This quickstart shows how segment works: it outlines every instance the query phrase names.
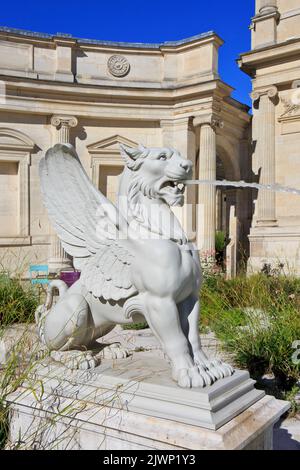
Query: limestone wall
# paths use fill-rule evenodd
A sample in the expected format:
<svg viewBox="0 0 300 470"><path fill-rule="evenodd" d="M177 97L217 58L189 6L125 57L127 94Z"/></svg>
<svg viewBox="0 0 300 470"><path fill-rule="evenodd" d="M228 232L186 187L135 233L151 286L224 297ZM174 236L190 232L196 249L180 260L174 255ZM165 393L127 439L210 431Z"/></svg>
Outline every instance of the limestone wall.
<svg viewBox="0 0 300 470"><path fill-rule="evenodd" d="M210 32L180 41L157 44L112 43L103 41L78 39L65 35L52 35L0 28L0 176L0 189L7 193L0 206L0 263L7 269L20 269L30 263L55 261L63 255L57 239L53 241L47 215L42 203L39 186L38 165L41 157L48 148L58 141L69 142L75 146L83 164L93 183L114 200L118 177L123 165L119 151L119 144L135 145L141 143L147 146L173 146L194 163L194 178L199 177L199 162L204 156L200 138L202 124L207 122L213 131L212 148L208 149L212 160L216 160L218 152L225 165L228 177L239 179L241 167L248 168L249 153L245 144L249 138L249 121L248 108L230 97L233 88L221 81L218 72L218 50L223 41L214 33ZM191 205L173 209L187 231L192 230L193 242L201 220L196 220L197 187L187 188L186 201ZM245 206L239 202L240 225L246 220ZM211 245L214 245L215 227L210 227ZM248 174L243 170L244 179Z"/></svg>
<svg viewBox="0 0 300 470"><path fill-rule="evenodd" d="M300 37L300 5L298 0L277 0L278 7L280 14L280 20L277 29L277 41L281 42Z"/></svg>
<svg viewBox="0 0 300 470"><path fill-rule="evenodd" d="M65 36L54 36L43 34L27 34L20 32L14 33L12 29L6 34L5 28L0 29L0 73L6 75L33 78L44 80L57 80L65 82L74 82L86 84L118 86L121 81L123 86L141 86L154 87L175 86L193 80L201 81L216 78L218 66L218 47L224 42L214 33L210 32L192 38L189 42L181 41L149 45L124 43L120 58L120 43L114 43L102 41L82 40Z"/></svg>

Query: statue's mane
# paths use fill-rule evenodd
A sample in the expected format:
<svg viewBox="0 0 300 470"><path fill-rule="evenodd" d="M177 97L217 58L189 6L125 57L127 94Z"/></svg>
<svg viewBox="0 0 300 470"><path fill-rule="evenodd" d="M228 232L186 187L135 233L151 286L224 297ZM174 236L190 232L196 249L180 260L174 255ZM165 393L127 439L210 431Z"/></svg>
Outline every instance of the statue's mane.
<svg viewBox="0 0 300 470"><path fill-rule="evenodd" d="M128 211L128 222L132 225L130 226L140 230L141 234L147 234L154 238L158 238L169 239L181 244L186 243L186 237L180 223L171 209L166 203L156 204L155 203L148 205L142 203L141 194L149 199L154 198L154 189L146 178L141 178L138 172L131 177L131 180L128 185L127 191Z"/></svg>

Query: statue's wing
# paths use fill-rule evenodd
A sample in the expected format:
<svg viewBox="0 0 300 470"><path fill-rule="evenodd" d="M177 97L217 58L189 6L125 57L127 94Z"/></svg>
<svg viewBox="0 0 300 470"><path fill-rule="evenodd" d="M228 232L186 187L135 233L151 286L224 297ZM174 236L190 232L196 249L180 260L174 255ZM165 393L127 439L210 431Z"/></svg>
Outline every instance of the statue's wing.
<svg viewBox="0 0 300 470"><path fill-rule="evenodd" d="M44 203L48 210L50 219L62 243L64 250L74 258L74 266L81 269L81 278L86 287L94 296L117 301L126 298L137 292L131 281L131 264L133 257L132 250L126 238L127 223L112 203L106 199L104 195L95 188L83 168L74 148L68 144L57 144L49 149L40 163L40 179Z"/></svg>

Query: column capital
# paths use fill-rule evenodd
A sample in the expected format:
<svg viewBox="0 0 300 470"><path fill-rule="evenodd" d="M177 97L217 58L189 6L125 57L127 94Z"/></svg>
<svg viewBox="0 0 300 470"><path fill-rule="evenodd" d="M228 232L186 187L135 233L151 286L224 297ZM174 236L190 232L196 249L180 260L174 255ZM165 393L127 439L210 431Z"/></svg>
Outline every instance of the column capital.
<svg viewBox="0 0 300 470"><path fill-rule="evenodd" d="M267 88L256 90L253 91L250 95L253 101L254 102L258 102L262 96L266 96L271 99L273 99L277 97L278 95L278 90L276 86L274 85L271 86Z"/></svg>
<svg viewBox="0 0 300 470"><path fill-rule="evenodd" d="M273 18L276 22L280 19L280 15L277 4L277 0L256 0L257 4L256 13L254 17L252 17L252 25L253 27L256 23L264 21Z"/></svg>
<svg viewBox="0 0 300 470"><path fill-rule="evenodd" d="M77 126L78 122L77 118L74 116L54 115L51 118L51 125L53 125L55 127L64 126L69 128Z"/></svg>
<svg viewBox="0 0 300 470"><path fill-rule="evenodd" d="M194 127L202 126L205 125L209 125L215 132L217 128L222 128L224 127L224 123L218 115L214 114L208 114L206 115L201 115L194 117L193 122Z"/></svg>

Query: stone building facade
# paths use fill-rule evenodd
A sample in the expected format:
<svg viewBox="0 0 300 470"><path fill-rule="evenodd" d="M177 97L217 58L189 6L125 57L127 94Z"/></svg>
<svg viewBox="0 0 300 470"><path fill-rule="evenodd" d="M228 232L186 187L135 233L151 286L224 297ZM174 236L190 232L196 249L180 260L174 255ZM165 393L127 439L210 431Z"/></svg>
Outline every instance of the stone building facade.
<svg viewBox="0 0 300 470"><path fill-rule="evenodd" d="M120 142L132 146L142 143L147 146L173 146L194 162L194 178L214 179L218 177L238 180L248 176L249 150L249 121L248 107L231 98L232 88L221 80L218 71L218 54L222 41L215 33L211 32L181 41L161 44L129 44L77 39L64 35L55 36L2 28L0 32L0 67L2 95L0 105L0 173L1 201L0 250L2 262L10 271L17 264L26 266L30 263L47 262L52 270L66 267L69 263L50 227L40 194L38 171L38 164L45 151L56 142L71 142L75 147L93 183L114 201L118 177L123 166L118 147ZM235 243L231 258L235 267L234 256L240 240L248 234L242 230L248 225L247 200L235 190L226 189L219 191L210 186L202 189L187 187L187 205L175 209L190 236L206 254L215 248L215 230L223 228L226 232L233 225L231 219L239 219L241 229L233 234Z"/></svg>
<svg viewBox="0 0 300 470"><path fill-rule="evenodd" d="M20 270L25 272L30 263L47 263L52 271L69 267L71 263L51 229L42 201L39 187L38 164L45 151L56 142L70 142L75 146L85 168L95 185L114 202L116 195L117 182L123 166L118 147L121 142L131 146L141 143L147 146L173 146L194 162L194 178L258 181L265 183L275 182L300 188L297 172L299 161L300 106L293 105L292 98L299 75L299 34L300 10L297 6L298 0L257 0L256 13L252 21L252 51L240 55L239 66L253 78L253 127L249 107L231 98L232 88L220 78L218 70L219 47L224 43L216 33L210 32L180 41L157 44L119 43L75 38L64 34L51 35L0 27L0 264L8 271ZM227 276L235 275L238 263L250 250L249 269L260 270L265 262L275 263L279 258L298 268L300 241L300 205L296 196L261 191L257 194L244 189L187 186L186 206L175 209L191 240L195 241L205 257L215 249L215 234L218 229L224 231L230 241L227 247Z"/></svg>
<svg viewBox="0 0 300 470"><path fill-rule="evenodd" d="M281 185L300 188L299 170L300 166L300 7L299 0L256 0L256 12L251 24L252 50L241 55L239 61L240 68L252 78L253 90L252 94L253 106L252 139L252 179L267 184L277 183ZM260 270L264 262L273 266L282 263L286 272L300 273L300 203L299 196L283 193L274 193L267 191L260 191L255 197L255 208L249 237L250 247L249 269Z"/></svg>

